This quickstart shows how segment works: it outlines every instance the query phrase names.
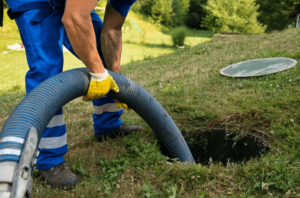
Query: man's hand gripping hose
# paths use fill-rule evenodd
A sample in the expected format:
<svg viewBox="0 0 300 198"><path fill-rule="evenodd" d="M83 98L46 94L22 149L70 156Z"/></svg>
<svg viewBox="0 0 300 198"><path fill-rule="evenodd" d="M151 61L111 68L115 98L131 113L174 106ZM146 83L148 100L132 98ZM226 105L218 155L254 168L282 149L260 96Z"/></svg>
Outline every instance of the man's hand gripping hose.
<svg viewBox="0 0 300 198"><path fill-rule="evenodd" d="M91 76L89 87L88 90L87 95L83 96L83 101L89 101L98 99L103 97L111 90L112 90L117 93L119 92L119 88L112 77L111 77L107 71L106 69L104 73L96 74L91 73L90 72ZM116 104L117 107L122 108L129 110L128 106L124 103L118 102L120 101L115 100Z"/></svg>
<svg viewBox="0 0 300 198"><path fill-rule="evenodd" d="M87 95L83 96L82 100L83 99L85 101L89 101L98 99L103 97L111 90L112 90L117 93L119 92L119 88L112 77L111 77L107 71L106 69L104 73L96 74L91 73L90 72L91 76L90 82L88 90Z"/></svg>
<svg viewBox="0 0 300 198"><path fill-rule="evenodd" d="M32 176L31 178L32 170L32 160L36 158L34 157L38 142L38 137L36 129L32 126L30 129L23 148L19 162L12 161L2 162L0 164L0 198L31 198L32 182ZM15 137L7 137L12 139Z"/></svg>

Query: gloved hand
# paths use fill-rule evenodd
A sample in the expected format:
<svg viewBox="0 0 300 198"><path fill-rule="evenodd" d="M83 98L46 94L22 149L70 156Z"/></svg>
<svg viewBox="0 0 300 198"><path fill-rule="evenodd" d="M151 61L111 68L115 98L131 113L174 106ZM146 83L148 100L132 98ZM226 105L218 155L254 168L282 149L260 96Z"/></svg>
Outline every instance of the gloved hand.
<svg viewBox="0 0 300 198"><path fill-rule="evenodd" d="M119 108L122 108L128 110L128 111L131 110L127 105L127 104L119 102L119 101L115 99L116 106Z"/></svg>
<svg viewBox="0 0 300 198"><path fill-rule="evenodd" d="M105 72L100 74L96 74L90 73L91 74L91 78L90 83L88 90L87 95L83 96L83 101L89 101L98 99L103 97L111 90L112 90L117 93L119 92L119 88L112 77L111 77L107 71L106 69Z"/></svg>

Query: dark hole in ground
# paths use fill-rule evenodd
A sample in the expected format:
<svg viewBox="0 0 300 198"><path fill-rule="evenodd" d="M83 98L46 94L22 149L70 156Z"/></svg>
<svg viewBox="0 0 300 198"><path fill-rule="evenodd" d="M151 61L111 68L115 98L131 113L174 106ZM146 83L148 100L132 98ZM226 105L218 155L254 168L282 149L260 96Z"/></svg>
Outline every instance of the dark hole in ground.
<svg viewBox="0 0 300 198"><path fill-rule="evenodd" d="M213 163L220 162L225 165L229 162L239 163L248 161L252 158L259 158L262 153L266 153L269 149L268 145L263 138L258 136L249 134L241 137L236 136L238 133L231 132L224 129L213 129L209 131L195 131L183 133L183 135L191 151L196 163L200 163L206 165L210 164L211 159ZM166 156L171 157L168 152L166 148L161 144L159 143L161 152Z"/></svg>

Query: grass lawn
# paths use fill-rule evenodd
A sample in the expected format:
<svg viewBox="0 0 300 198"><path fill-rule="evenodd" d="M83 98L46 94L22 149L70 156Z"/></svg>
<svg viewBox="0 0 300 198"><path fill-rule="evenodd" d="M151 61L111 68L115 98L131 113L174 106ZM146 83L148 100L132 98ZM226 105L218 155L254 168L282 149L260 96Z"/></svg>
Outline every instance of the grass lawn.
<svg viewBox="0 0 300 198"><path fill-rule="evenodd" d="M128 63L145 60L167 54L173 53L181 49L173 47L171 36L163 33L156 27L152 24L140 19L141 16L134 13L130 13L126 20L123 33L123 49L121 63L124 69ZM28 69L25 53L24 51L14 51L7 49L7 45L11 45L22 42L17 29L15 22L10 20L6 14L4 16L4 28L0 28L0 78L1 80L0 91L4 91L15 88L15 89L19 87L23 89L25 85L24 77ZM186 45L189 47L209 41L211 36L211 31L189 30L187 31ZM85 67L81 62L70 53L66 52L64 53L65 59L64 70L68 70L74 68ZM138 24L138 26L143 32L145 36L138 31L132 23ZM103 12L98 14L103 15ZM144 42L142 44L140 39Z"/></svg>
<svg viewBox="0 0 300 198"><path fill-rule="evenodd" d="M235 129L241 133L236 136L252 133L252 128L261 131L265 134L262 138L270 145L269 153L241 164L230 162L224 166L213 158L210 165L175 163L171 165L166 163L157 146L154 134L144 121L132 111L123 113L122 119L129 124L139 124L146 129L142 132L133 134L127 137L114 139L99 143L93 138L93 128L91 115L94 107L89 103L82 102L80 98L74 100L64 107L65 121L67 126L69 151L65 157L72 170L79 176L81 181L75 189L67 191L53 189L46 185L34 171L33 197L86 197L90 198L95 197L191 197L195 198L208 197L300 197L300 134L300 69L299 65L289 70L275 74L253 78L232 78L221 76L219 72L225 66L242 61L261 58L274 57L290 57L300 61L300 28L260 35L236 35L220 37L214 37L211 41L184 49L176 50L172 53L154 58L146 53L141 60L131 63L125 65L122 73L140 84L146 89L164 106L182 132L187 133L213 127L218 124L225 125L236 125ZM23 52L12 52L0 57L1 67L0 126L2 126L12 110L24 96L21 81L14 76L21 78L25 73L19 74L26 65ZM142 47L157 46L162 51L166 45L168 50L173 50L169 41L165 40L163 34L154 37L165 42L153 43L154 39L146 40ZM68 64L73 67L82 66L76 60L67 55ZM126 40L125 34L125 45L130 44L134 50L139 40ZM5 72L12 68L14 72ZM4 78L8 75L16 78ZM1 69L7 65L11 67Z"/></svg>

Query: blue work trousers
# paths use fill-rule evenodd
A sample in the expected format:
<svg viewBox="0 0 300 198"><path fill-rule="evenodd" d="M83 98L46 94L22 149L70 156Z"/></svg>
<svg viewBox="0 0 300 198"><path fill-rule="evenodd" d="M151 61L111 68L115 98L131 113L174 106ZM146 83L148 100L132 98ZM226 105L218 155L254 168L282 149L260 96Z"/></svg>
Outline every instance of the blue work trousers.
<svg viewBox="0 0 300 198"><path fill-rule="evenodd" d="M76 56L70 43L64 27L61 21L63 14L63 10L55 10L41 22L33 22L32 19L39 10L31 10L19 14L15 19L18 26L23 43L26 51L27 61L29 66L29 70L26 75L25 79L26 83L26 92L29 92L45 80L63 71L63 45ZM63 155L67 153L67 137L63 114L62 110L59 110L49 123L42 136L39 146L40 153L37 162L37 168L41 170L47 170L64 162L64 158ZM123 123L120 119L123 110L116 107L113 98L105 97L98 100L93 101L95 108L95 112L93 115L95 133L106 133L118 128ZM103 22L94 11L91 14L97 40L97 46L102 59L103 61L100 45L100 34Z"/></svg>

